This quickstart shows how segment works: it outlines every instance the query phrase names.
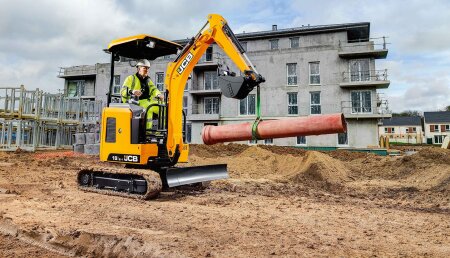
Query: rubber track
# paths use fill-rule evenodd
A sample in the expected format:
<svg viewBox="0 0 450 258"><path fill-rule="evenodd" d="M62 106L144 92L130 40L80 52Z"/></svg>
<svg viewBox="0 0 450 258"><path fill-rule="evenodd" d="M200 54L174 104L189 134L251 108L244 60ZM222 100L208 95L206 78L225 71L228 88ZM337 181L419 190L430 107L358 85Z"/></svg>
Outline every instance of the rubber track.
<svg viewBox="0 0 450 258"><path fill-rule="evenodd" d="M158 173L150 170L132 169L118 168L110 167L92 166L87 167L82 167L79 171L77 177L77 184L79 189L83 191L89 192L93 192L107 195L124 197L142 200L146 200L158 196L162 189L162 184L160 176ZM132 194L124 192L119 192L111 190L104 189L100 189L93 187L80 186L78 180L79 174L83 172L101 172L115 174L129 174L142 176L146 180L147 184L147 191L144 195L138 194Z"/></svg>

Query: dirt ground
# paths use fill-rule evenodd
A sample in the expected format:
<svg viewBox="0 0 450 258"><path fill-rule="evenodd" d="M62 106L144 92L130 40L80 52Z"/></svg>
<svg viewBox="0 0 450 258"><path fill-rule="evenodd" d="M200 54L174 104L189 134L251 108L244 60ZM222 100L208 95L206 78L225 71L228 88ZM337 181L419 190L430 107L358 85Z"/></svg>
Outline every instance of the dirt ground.
<svg viewBox="0 0 450 258"><path fill-rule="evenodd" d="M231 145L191 146L190 165L227 163L231 179L213 182L204 190L180 189L161 193L157 199L146 201L82 192L77 189L75 181L77 170L82 165L97 164L98 157L72 154L68 151L27 153L0 153L0 257L63 257L67 256L102 257L259 257L274 256L303 257L387 257L450 257L450 151L437 148L424 148L409 156L382 157L371 154L340 151L325 153L273 146Z"/></svg>

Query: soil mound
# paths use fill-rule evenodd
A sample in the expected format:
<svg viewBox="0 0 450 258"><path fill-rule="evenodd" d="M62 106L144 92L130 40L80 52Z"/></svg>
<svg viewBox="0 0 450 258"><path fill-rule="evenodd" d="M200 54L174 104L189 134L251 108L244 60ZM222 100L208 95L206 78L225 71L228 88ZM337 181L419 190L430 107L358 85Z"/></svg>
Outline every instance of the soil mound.
<svg viewBox="0 0 450 258"><path fill-rule="evenodd" d="M320 152L311 151L306 153L306 157L301 164L301 168L298 172L292 179L295 182L303 181L307 180L318 181L322 181L331 184L341 184L349 180L349 171L347 167L340 161Z"/></svg>
<svg viewBox="0 0 450 258"><path fill-rule="evenodd" d="M233 156L239 154L250 147L251 146L240 144L236 144L230 143L232 144L217 144L213 145L195 144L189 144L190 150L189 149L190 155L194 155L199 157L212 158L220 157Z"/></svg>
<svg viewBox="0 0 450 258"><path fill-rule="evenodd" d="M266 179L280 181L285 181L286 179L291 177L301 169L302 157L295 157L289 154L287 155L282 155L276 154L266 149L255 146L252 146L241 153L241 154L230 159L228 163L233 175L237 175L242 178L251 179Z"/></svg>
<svg viewBox="0 0 450 258"><path fill-rule="evenodd" d="M292 147L286 146L266 145L261 145L257 147L271 151L273 153L281 155L289 154L295 156L305 156L305 155L307 151L299 148Z"/></svg>
<svg viewBox="0 0 450 258"><path fill-rule="evenodd" d="M364 152L360 152L343 150L338 150L336 151L326 152L326 154L336 159L338 159L342 161L350 161L355 159L359 159L366 158L371 157L369 158L377 157L377 155L369 153Z"/></svg>
<svg viewBox="0 0 450 258"><path fill-rule="evenodd" d="M340 184L348 180L348 170L342 162L327 155L322 153L313 151L291 150L295 155L282 152L285 149L291 149L281 147L273 148L273 146L251 146L244 150L240 154L236 154L232 157L215 156L218 154L211 151L201 157L197 157L196 154L204 154L203 147L197 149L191 157L192 164L201 165L217 163L227 163L231 178L250 179L257 180L262 179L286 183L303 184L309 181L319 181L331 184ZM213 160L209 157L215 157ZM228 150L227 153L232 154Z"/></svg>
<svg viewBox="0 0 450 258"><path fill-rule="evenodd" d="M385 157L369 158L350 161L349 165L351 168L351 176L359 180L358 185L373 186L384 188L406 188L419 190L444 191L450 190L450 150L434 148L423 149L412 155L399 158Z"/></svg>

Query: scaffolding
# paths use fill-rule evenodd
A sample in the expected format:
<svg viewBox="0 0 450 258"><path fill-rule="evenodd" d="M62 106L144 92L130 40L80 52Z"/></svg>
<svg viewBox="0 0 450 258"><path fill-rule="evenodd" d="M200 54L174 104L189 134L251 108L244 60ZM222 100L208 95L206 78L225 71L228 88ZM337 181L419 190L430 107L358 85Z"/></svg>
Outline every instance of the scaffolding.
<svg viewBox="0 0 450 258"><path fill-rule="evenodd" d="M37 89L33 91L27 91L23 85L19 87L0 87L0 151L12 151L21 149L33 151L37 149L48 149L71 148L74 143L74 134L81 132L98 132L101 119L102 102L97 100L90 100L78 98L70 98L66 97L62 94L55 94L45 93Z"/></svg>

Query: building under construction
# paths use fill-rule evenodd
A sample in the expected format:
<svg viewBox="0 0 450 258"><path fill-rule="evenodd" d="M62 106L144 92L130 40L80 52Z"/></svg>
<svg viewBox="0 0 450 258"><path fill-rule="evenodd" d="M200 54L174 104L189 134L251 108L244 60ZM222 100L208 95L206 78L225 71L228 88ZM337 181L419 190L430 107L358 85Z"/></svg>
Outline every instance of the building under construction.
<svg viewBox="0 0 450 258"><path fill-rule="evenodd" d="M74 141L74 134L78 132L96 132L98 131L102 105L102 101L68 97L61 94L54 94L46 93L38 89L34 90L26 90L23 85L19 87L0 87L0 150L9 150L13 151L19 149L32 150L44 148L71 148Z"/></svg>

